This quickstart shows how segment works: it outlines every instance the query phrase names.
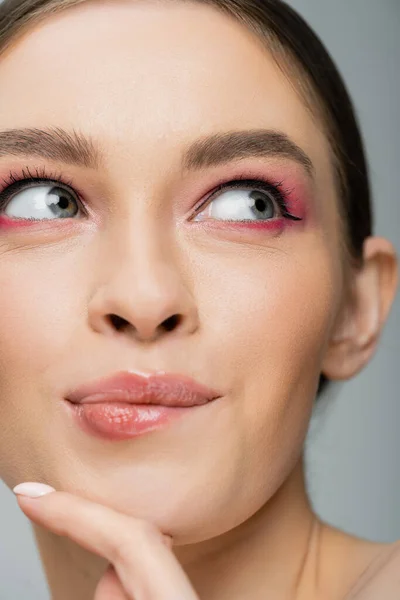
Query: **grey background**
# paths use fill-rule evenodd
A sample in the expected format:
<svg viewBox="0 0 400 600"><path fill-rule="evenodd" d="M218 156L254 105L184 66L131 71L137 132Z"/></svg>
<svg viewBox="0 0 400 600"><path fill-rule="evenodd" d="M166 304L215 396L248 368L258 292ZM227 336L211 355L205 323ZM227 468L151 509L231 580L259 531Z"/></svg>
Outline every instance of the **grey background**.
<svg viewBox="0 0 400 600"><path fill-rule="evenodd" d="M398 397L398 372L400 368L400 301L398 297L376 356L362 374L334 391L319 405L311 424L307 446L309 490L316 510L327 521L349 532L372 540L389 542L400 539L400 467L397 462L400 451L400 403ZM400 103L400 77L398 73L400 62L400 0L291 0L291 4L304 15L326 44L341 70L353 96L364 132L371 169L376 208L376 232L390 238L400 253L400 167L400 120L398 114ZM48 599L48 592L27 519L18 508L13 494L0 481L0 600Z"/></svg>

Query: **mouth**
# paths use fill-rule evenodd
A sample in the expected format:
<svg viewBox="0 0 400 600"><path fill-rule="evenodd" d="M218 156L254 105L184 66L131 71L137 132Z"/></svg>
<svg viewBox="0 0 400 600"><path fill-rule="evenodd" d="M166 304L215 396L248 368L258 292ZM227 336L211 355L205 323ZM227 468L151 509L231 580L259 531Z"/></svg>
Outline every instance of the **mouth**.
<svg viewBox="0 0 400 600"><path fill-rule="evenodd" d="M221 397L219 392L200 384L189 377L161 372L154 374L146 374L135 372L120 372L113 376L88 383L68 392L65 399L75 421L85 432L111 440L129 439L153 430L163 428L176 419L184 416Z"/></svg>
<svg viewBox="0 0 400 600"><path fill-rule="evenodd" d="M205 386L186 376L162 372L148 374L130 371L123 372L87 383L67 393L67 400L75 404L89 404L101 402L122 402L130 404L149 404L173 407L188 407L202 405L220 396L219 392Z"/></svg>

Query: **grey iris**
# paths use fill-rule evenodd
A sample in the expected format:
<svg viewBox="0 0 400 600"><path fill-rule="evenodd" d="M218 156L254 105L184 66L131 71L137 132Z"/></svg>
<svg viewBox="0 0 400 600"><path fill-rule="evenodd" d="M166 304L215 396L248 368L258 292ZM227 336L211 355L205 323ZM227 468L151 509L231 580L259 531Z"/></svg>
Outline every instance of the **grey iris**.
<svg viewBox="0 0 400 600"><path fill-rule="evenodd" d="M250 207L255 216L265 220L273 218L275 215L275 209L273 201L264 193L259 191L252 191L250 196L254 202L252 206Z"/></svg>

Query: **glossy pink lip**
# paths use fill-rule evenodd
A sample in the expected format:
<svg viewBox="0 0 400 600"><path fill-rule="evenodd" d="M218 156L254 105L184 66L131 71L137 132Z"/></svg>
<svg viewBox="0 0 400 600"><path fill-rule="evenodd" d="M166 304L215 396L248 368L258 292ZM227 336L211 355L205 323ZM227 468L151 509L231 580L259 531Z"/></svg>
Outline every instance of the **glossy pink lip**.
<svg viewBox="0 0 400 600"><path fill-rule="evenodd" d="M66 399L74 404L83 404L121 402L131 404L150 405L160 405L170 407L185 407L198 406L220 397L220 393L198 383L189 377L175 374L159 373L149 375L130 372L120 372L110 377L104 378L85 384L70 392L66 395Z"/></svg>

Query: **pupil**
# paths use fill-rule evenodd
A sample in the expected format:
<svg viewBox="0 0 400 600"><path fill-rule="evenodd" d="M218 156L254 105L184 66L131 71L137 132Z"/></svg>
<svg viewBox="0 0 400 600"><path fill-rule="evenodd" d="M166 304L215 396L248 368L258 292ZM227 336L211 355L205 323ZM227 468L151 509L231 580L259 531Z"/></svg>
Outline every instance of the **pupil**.
<svg viewBox="0 0 400 600"><path fill-rule="evenodd" d="M65 198L61 198L60 197L59 206L61 209L65 209L68 208L69 204L69 203L68 199L64 197Z"/></svg>
<svg viewBox="0 0 400 600"><path fill-rule="evenodd" d="M266 205L265 201L259 198L255 201L255 207L258 211L262 212L266 209Z"/></svg>

